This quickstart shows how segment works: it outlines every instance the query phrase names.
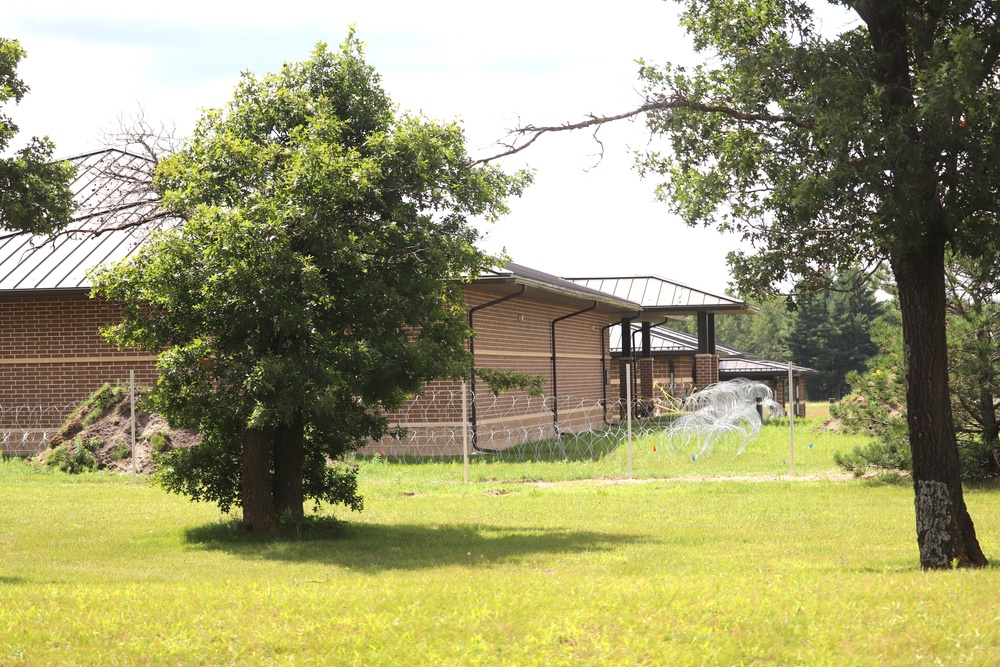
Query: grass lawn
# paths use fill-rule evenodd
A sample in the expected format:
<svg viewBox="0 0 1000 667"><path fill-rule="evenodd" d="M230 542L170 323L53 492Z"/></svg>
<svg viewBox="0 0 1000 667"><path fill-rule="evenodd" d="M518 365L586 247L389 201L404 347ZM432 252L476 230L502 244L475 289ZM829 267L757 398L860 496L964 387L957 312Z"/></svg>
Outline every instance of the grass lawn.
<svg viewBox="0 0 1000 667"><path fill-rule="evenodd" d="M69 476L37 472L17 462L0 463L0 665L355 665L467 665L996 664L1000 650L999 570L925 573L918 570L911 487L857 480L688 481L717 469L752 477L768 473L786 445L776 424L762 435L757 458L654 459L636 465L645 481L573 480L584 475L592 462L522 464L473 465L474 482L462 484L460 464L365 464L360 477L367 507L338 527L320 526L296 538L277 540L244 539L214 507L168 495L154 485L106 475ZM987 555L1000 563L1000 492L982 487L968 489L966 498ZM803 466L831 470L831 448L854 440L804 429Z"/></svg>

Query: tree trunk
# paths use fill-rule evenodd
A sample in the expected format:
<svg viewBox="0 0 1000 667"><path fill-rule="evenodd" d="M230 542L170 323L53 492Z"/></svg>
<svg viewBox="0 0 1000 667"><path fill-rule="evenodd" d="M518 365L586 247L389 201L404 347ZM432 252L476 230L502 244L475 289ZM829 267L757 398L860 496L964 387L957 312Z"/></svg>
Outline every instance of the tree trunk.
<svg viewBox="0 0 1000 667"><path fill-rule="evenodd" d="M242 504L243 516L242 527L244 532L260 532L268 534L277 534L277 523L272 494L272 485L270 469L270 454L272 435L266 430L249 428L243 433L242 479Z"/></svg>
<svg viewBox="0 0 1000 667"><path fill-rule="evenodd" d="M944 241L929 239L896 253L892 259L892 267L898 288L904 340L904 363L907 385L907 415L912 456L917 534L921 566L926 569L988 565L979 545L972 520L965 506L961 482L957 447L950 400L945 317Z"/></svg>
<svg viewBox="0 0 1000 667"><path fill-rule="evenodd" d="M288 512L293 519L301 519L304 515L303 507L304 427L301 410L297 410L291 423L282 425L275 430L273 495L275 510L279 517Z"/></svg>

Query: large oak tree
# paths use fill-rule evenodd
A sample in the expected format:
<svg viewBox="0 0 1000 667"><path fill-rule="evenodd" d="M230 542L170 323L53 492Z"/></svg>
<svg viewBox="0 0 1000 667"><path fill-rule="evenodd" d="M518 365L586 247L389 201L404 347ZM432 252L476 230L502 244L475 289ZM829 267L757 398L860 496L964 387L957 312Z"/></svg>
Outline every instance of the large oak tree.
<svg viewBox="0 0 1000 667"><path fill-rule="evenodd" d="M305 498L359 506L353 469L330 464L387 429L384 416L434 377L460 375L467 367L465 308L456 281L478 273L490 259L478 250L470 216L496 217L506 211L505 200L527 183L524 174L508 176L494 167L470 167L460 126L399 113L381 87L377 73L364 61L361 43L351 34L337 52L319 44L310 59L261 78L246 73L226 108L208 111L182 149L161 161L154 180L166 207L185 223L158 235L128 260L94 275L94 294L123 304L123 320L106 332L119 345L159 351L159 378L148 400L175 425L200 428L204 438L199 446L170 453L162 475L169 489L228 506L241 503L245 531L274 532L282 514L301 517Z"/></svg>
<svg viewBox="0 0 1000 667"><path fill-rule="evenodd" d="M643 114L654 137L662 137L668 146L639 156L645 174L663 178L658 193L690 224L710 224L741 234L755 250L730 257L741 294L752 296L795 284L796 292L824 287L825 277L855 266L888 263L898 287L905 349L908 415L920 563L926 568L987 565L962 493L950 401L945 323L944 252L976 258L1000 231L997 214L1000 203L1000 30L997 3L986 0L840 0L834 3L851 12L854 21L838 34L823 34L812 11L820 0L683 0L682 20L708 64L691 69L642 64L646 101L628 112L554 126L518 128L504 155L518 151L547 132L587 128Z"/></svg>

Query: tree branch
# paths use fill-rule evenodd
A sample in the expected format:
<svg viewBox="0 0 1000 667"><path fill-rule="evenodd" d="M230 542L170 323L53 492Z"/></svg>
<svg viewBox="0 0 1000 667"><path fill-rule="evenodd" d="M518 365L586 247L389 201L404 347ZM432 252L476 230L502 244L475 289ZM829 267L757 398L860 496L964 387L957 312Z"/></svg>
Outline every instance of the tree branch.
<svg viewBox="0 0 1000 667"><path fill-rule="evenodd" d="M499 159L519 153L529 147L543 135L547 133L579 130L594 127L596 133L596 128L612 122L630 119L646 113L676 109L685 109L705 113L718 113L739 121L749 122L789 124L807 130L814 128L813 119L803 119L784 114L767 114L743 112L726 106L700 103L687 99L682 96L675 97L648 101L639 107L618 114L605 116L589 114L586 120L574 123L567 122L559 125L543 126L526 125L517 127L509 131L506 138L496 143L505 150L494 155L476 160L469 165L471 167L480 166Z"/></svg>

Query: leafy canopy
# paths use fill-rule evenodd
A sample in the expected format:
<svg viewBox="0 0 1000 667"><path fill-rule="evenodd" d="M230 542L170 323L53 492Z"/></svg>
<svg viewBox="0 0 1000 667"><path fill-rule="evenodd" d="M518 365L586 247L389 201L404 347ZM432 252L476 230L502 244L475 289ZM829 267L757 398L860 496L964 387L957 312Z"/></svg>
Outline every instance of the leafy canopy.
<svg viewBox="0 0 1000 667"><path fill-rule="evenodd" d="M7 157L0 158L0 229L46 235L64 226L69 220L72 213L72 194L67 184L75 172L68 163L52 161L54 145L48 138L32 137L24 147ZM0 106L10 102L20 102L30 88L16 74L17 65L26 54L18 41L0 38ZM0 111L0 154L7 150L18 131L18 126L7 116Z"/></svg>
<svg viewBox="0 0 1000 667"><path fill-rule="evenodd" d="M740 293L760 296L792 281L807 291L829 284L829 277L857 266L871 266L925 243L928 231L945 236L958 254L981 255L984 239L996 233L1000 153L995 129L1000 121L1000 91L998 87L1000 36L994 3L970 1L938 3L902 2L844 2L861 17L838 35L826 36L816 24L811 3L800 0L687 0L682 20L698 49L712 55L711 64L690 68L643 63L640 72L650 104L661 107L646 114L651 131L668 139L669 149L640 154L640 167L648 174L662 176L658 195L690 224L712 224L740 234L755 247L752 253L737 252L730 258ZM895 34L909 41L900 47L882 42ZM908 52L909 62L887 62Z"/></svg>
<svg viewBox="0 0 1000 667"><path fill-rule="evenodd" d="M398 112L380 86L378 74L364 61L362 44L351 34L337 52L320 43L309 59L260 78L245 73L228 106L207 112L181 151L163 161L154 178L166 206L186 222L158 235L129 261L96 273L94 294L123 303L123 320L105 331L114 343L159 351L159 378L148 400L174 424L202 429L203 445L171 453L164 479L169 489L218 502L224 509L241 498L241 435L250 428L272 434L272 459L289 446L280 434L297 431L305 443L303 478L305 496L357 506L352 472L326 465L386 431L384 411L396 408L431 378L459 375L469 367L464 344L469 335L461 293L454 281L476 274L494 259L478 251L471 216L495 219L506 211L506 197L519 194L529 180L527 174L506 175L494 166L470 168L461 126Z"/></svg>

